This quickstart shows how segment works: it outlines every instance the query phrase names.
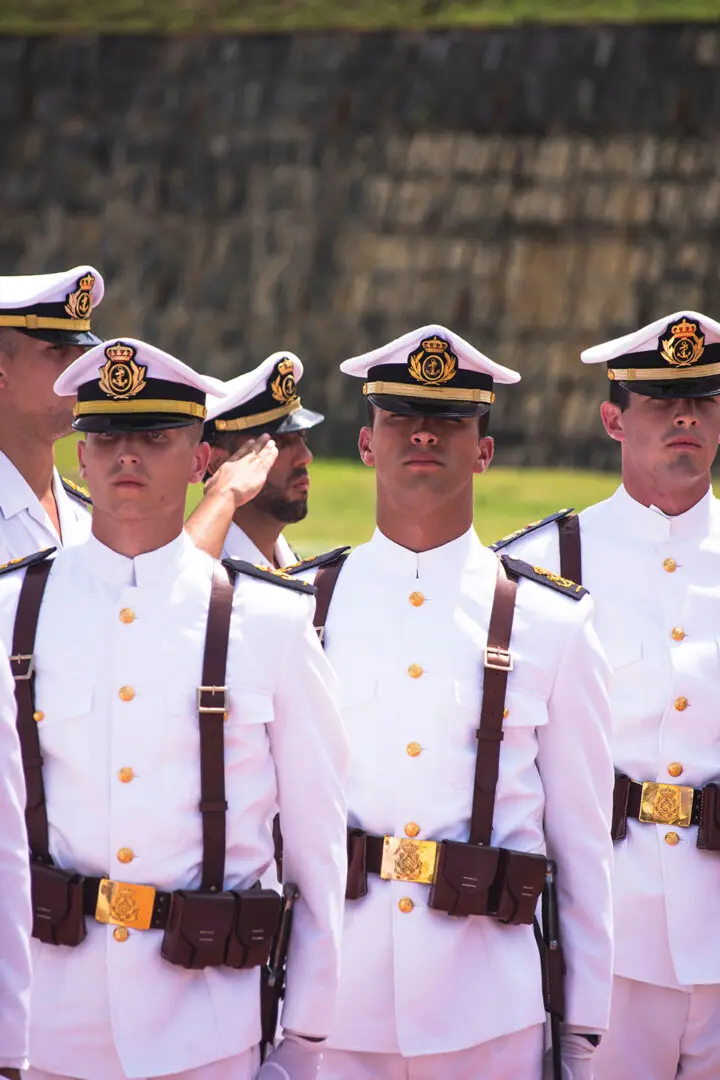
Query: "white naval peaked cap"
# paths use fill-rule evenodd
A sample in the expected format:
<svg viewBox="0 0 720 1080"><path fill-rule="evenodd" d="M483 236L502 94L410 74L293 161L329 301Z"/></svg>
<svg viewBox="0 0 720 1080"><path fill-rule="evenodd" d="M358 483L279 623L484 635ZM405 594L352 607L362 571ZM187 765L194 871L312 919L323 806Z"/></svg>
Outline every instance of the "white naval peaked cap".
<svg viewBox="0 0 720 1080"><path fill-rule="evenodd" d="M631 333L584 350L580 355L584 364L607 363L608 379L617 382L629 391L657 398L667 397L678 398L713 396L720 393L720 322L701 313L686 309L663 317Z"/></svg>
<svg viewBox="0 0 720 1080"><path fill-rule="evenodd" d="M323 421L324 416L303 407L296 388L303 374L303 364L293 352L280 351L272 354L255 368L224 383L224 397L208 405L207 426L217 431L267 432L273 434L287 434L311 428Z"/></svg>
<svg viewBox="0 0 720 1080"><path fill-rule="evenodd" d="M206 395L222 396L224 387L220 380L194 371L189 365L160 349L136 339L124 337L110 339L89 350L70 365L56 381L54 388L59 397L77 394L73 426L79 430L94 432L138 430L153 430L187 425L206 418Z"/></svg>
<svg viewBox="0 0 720 1080"><path fill-rule="evenodd" d="M459 335L439 324L428 324L404 335L379 348L344 361L340 366L345 374L367 379L362 391L373 404L382 409L396 413L429 415L454 418L477 415L487 412L494 401L493 383L510 384L520 381L520 374L491 360Z"/></svg>
<svg viewBox="0 0 720 1080"><path fill-rule="evenodd" d="M0 277L0 327L12 328L42 339L62 344L88 346L100 343L101 339L91 332L91 312L102 300L104 293L104 283L101 275L93 266L82 264L66 271L51 274L7 276Z"/></svg>

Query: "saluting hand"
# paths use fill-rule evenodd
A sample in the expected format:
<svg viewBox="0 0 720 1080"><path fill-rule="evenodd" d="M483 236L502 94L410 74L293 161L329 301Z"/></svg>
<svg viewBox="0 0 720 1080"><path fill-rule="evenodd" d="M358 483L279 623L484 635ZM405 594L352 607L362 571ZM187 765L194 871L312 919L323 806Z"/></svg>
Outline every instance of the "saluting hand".
<svg viewBox="0 0 720 1080"><path fill-rule="evenodd" d="M278 451L276 444L268 434L262 434L258 438L249 440L221 465L205 485L205 494L214 496L224 494L232 496L235 509L254 499L264 486L267 476L277 457Z"/></svg>
<svg viewBox="0 0 720 1080"><path fill-rule="evenodd" d="M275 1050L272 1051L258 1073L257 1080L317 1080L322 1059L322 1042L307 1039L294 1033L286 1031L284 1037Z"/></svg>

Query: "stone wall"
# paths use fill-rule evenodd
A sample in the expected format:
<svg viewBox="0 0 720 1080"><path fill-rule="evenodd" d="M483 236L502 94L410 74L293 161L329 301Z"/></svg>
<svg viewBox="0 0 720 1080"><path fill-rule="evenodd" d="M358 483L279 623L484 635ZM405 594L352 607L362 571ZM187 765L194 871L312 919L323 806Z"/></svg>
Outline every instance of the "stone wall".
<svg viewBox="0 0 720 1080"><path fill-rule="evenodd" d="M720 245L720 29L700 24L404 34L193 38L0 39L0 180L4 215L0 233L0 272L31 273L92 261L107 277L108 293L96 319L100 333L138 335L224 377L245 369L278 348L294 349L307 363L303 398L329 415L314 441L321 451L352 452L361 409L359 385L337 374L337 362L431 320L450 325L499 361L521 369L524 381L500 393L492 424L504 463L613 465L617 454L598 428L597 404L607 385L602 372L579 366L579 350L683 306L719 314L717 255Z"/></svg>

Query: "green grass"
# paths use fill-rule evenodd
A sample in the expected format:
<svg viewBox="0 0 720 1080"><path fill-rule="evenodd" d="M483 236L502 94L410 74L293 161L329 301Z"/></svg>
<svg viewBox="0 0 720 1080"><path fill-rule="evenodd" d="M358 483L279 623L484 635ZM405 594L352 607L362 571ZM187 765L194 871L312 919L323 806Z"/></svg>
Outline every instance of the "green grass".
<svg viewBox="0 0 720 1080"><path fill-rule="evenodd" d="M517 24L523 22L592 22L711 19L720 15L720 0L111 0L98 4L72 3L68 0L0 0L0 33L91 32L251 32L346 29L429 29Z"/></svg>
<svg viewBox="0 0 720 1080"><path fill-rule="evenodd" d="M475 488L475 522L482 540L488 543L525 524L563 507L572 506L579 509L608 496L618 484L618 477L612 474L562 470L491 468L488 473L477 478ZM358 463L344 460L318 459L311 466L312 481L310 513L305 521L286 530L287 539L302 556L311 555L342 544L355 545L369 539L374 527L374 473ZM77 480L74 440L72 436L57 445L57 460L60 471L71 479ZM202 493L199 485L188 490L188 510L195 506Z"/></svg>

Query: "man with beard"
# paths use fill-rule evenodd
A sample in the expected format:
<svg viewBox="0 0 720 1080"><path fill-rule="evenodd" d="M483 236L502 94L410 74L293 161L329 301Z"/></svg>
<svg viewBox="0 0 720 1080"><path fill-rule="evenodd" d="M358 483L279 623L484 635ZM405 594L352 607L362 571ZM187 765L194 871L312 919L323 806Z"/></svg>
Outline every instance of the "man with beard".
<svg viewBox="0 0 720 1080"><path fill-rule="evenodd" d="M25 556L41 548L66 546L84 541L90 532L89 499L82 491L60 477L54 466L54 442L71 431L73 398L58 398L52 387L56 379L83 351L101 340L90 329L92 311L102 300L104 289L103 278L92 266L82 265L57 274L0 277L0 562Z"/></svg>
<svg viewBox="0 0 720 1080"><path fill-rule="evenodd" d="M718 715L720 668L720 501L712 495L711 470L720 437L720 322L693 311L681 311L581 353L585 364L606 363L611 392L599 409L606 433L621 445L622 484L610 498L575 515L565 510L493 546L583 582L595 600L595 627L615 674L611 693L616 780L613 834L616 842L614 883L615 973L610 1028L597 1054L596 1080L715 1080L720 1074L720 951L714 946L720 886L720 745Z"/></svg>
<svg viewBox="0 0 720 1080"><path fill-rule="evenodd" d="M185 525L198 546L216 556L221 554L281 568L295 561L295 555L282 534L282 526L304 520L308 509L309 478L307 468L312 459L305 434L325 417L302 406L296 387L304 372L300 359L290 352L275 352L254 369L226 383L226 396L209 407L203 438L211 444L210 475L203 500ZM267 479L258 494L252 497L263 475Z"/></svg>

